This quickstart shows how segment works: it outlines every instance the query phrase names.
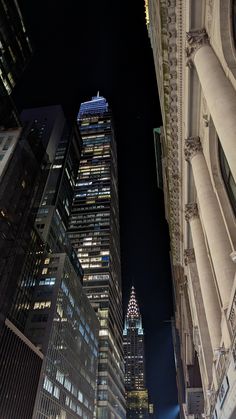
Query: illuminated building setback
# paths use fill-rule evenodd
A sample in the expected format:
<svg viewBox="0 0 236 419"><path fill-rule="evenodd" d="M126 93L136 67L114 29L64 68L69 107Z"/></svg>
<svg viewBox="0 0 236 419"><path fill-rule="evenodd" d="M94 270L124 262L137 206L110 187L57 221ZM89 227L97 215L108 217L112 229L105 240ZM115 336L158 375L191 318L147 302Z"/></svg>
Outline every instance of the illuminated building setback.
<svg viewBox="0 0 236 419"><path fill-rule="evenodd" d="M124 353L125 363L125 384L127 408L127 419L149 418L148 409L148 392L146 388L145 371L144 340L144 334L142 324L142 320L135 293L134 287L132 287L127 312L125 319L125 324L123 334Z"/></svg>
<svg viewBox="0 0 236 419"><path fill-rule="evenodd" d="M123 347L122 342L122 306L120 260L119 227L119 217L117 179L117 154L112 122L112 117L106 99L98 95L90 101L82 103L78 116L78 124L82 140L82 148L80 164L70 219L69 235L72 244L76 250L84 271L83 284L86 293L100 320L99 345L98 382L97 395L97 418L105 419L116 418L125 418L124 375Z"/></svg>

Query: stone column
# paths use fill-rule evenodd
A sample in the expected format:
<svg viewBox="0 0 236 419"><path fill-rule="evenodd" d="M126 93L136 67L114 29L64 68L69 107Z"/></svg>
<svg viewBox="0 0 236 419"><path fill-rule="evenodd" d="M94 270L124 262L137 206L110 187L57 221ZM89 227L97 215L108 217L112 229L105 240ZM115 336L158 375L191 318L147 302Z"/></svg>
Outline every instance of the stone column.
<svg viewBox="0 0 236 419"><path fill-rule="evenodd" d="M194 31L187 33L187 45L186 52L188 59L188 64L193 63L196 69L205 98L213 121L224 151L232 173L235 180L236 180L236 116L236 93L231 83L227 77L217 57L209 43L209 40L205 29Z"/></svg>
<svg viewBox="0 0 236 419"><path fill-rule="evenodd" d="M202 371L201 375L206 389L208 389L210 384L212 381L212 372L213 354L212 347L206 315L206 311L205 311L198 271L196 263L195 254L193 249L186 249L184 253L185 257L185 263L188 267L189 273L188 278L189 292L191 304L194 313L193 318L194 327L193 332L193 338L196 350L199 356L200 361L202 357L202 362L200 362L200 368Z"/></svg>
<svg viewBox="0 0 236 419"><path fill-rule="evenodd" d="M191 163L196 190L204 228L205 230L212 260L221 298L222 300L223 308L227 308L229 301L234 279L235 267L230 257L232 250L217 199L213 189L205 158L202 151L201 143L199 137L191 137L185 141L185 158Z"/></svg>
<svg viewBox="0 0 236 419"><path fill-rule="evenodd" d="M221 334L221 311L214 280L206 248L204 236L198 214L197 204L186 204L185 217L190 224L193 243L200 285L208 327L212 348L214 350L220 346Z"/></svg>

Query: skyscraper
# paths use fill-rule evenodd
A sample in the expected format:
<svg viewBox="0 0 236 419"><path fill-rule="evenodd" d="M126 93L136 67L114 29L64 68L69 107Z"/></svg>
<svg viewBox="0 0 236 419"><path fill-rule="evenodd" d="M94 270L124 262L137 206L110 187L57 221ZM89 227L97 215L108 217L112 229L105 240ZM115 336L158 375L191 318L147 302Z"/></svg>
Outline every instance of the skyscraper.
<svg viewBox="0 0 236 419"><path fill-rule="evenodd" d="M90 101L82 103L78 116L78 124L82 139L82 152L70 223L70 238L84 269L84 288L91 303L97 313L100 321L99 344L98 386L97 397L97 418L125 418L124 379L124 368L122 338L122 306L120 260L119 227L118 193L117 176L117 155L111 114L107 101L99 94Z"/></svg>
<svg viewBox="0 0 236 419"><path fill-rule="evenodd" d="M132 287L127 312L125 319L125 324L123 334L125 365L125 383L127 407L127 418L129 419L148 418L148 392L146 388L145 371L144 340L144 334L142 324L142 320L135 293L134 287Z"/></svg>
<svg viewBox="0 0 236 419"><path fill-rule="evenodd" d="M69 218L80 157L79 146L80 142L77 128L70 127L66 121L60 106L24 110L22 114L24 128L0 131L0 222L1 226L0 245L1 249L0 266L1 272L0 291L0 416L6 419L28 419L51 415L63 417L82 417L86 419L92 419L94 415L98 348L98 338L99 322L82 288L82 268L68 240L67 233Z"/></svg>
<svg viewBox="0 0 236 419"><path fill-rule="evenodd" d="M66 120L60 106L24 110L22 117L26 124L26 130L39 132L41 141L45 146L50 162L48 166L46 183L36 210L37 214L35 221L36 227L47 250L43 255L35 285L25 330L25 334L40 350L44 356L34 410L33 418L50 415L63 417L82 417L86 419L90 419L94 416L98 347L98 336L99 322L82 288L82 281L83 271L69 240L67 234L69 219L80 158L80 139L77 127L71 126ZM57 368L51 367L56 364Z"/></svg>
<svg viewBox="0 0 236 419"><path fill-rule="evenodd" d="M44 356L34 410L33 419L39 419L43 417L60 418L79 418L92 419L94 416L98 349L98 337L99 323L96 315L83 291L81 281L82 270L76 272L66 253L49 253L43 262L41 271L35 290L26 328L26 334L29 338L40 350Z"/></svg>
<svg viewBox="0 0 236 419"><path fill-rule="evenodd" d="M12 91L19 78L20 78L32 55L32 48L24 23L20 9L16 0L0 0L0 72L0 125L9 128L15 127L20 125L18 115L11 97Z"/></svg>

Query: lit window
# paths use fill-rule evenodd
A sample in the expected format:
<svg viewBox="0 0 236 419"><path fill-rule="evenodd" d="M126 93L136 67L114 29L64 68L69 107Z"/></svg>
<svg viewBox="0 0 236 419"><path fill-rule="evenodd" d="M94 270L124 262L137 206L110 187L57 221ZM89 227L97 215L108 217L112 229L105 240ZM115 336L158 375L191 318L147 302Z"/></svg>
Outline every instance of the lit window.
<svg viewBox="0 0 236 419"><path fill-rule="evenodd" d="M75 411L76 413L76 404L75 403L71 398L70 402L70 406L71 410Z"/></svg>
<svg viewBox="0 0 236 419"><path fill-rule="evenodd" d="M52 167L52 169L58 169L62 167L62 165L58 165L54 164Z"/></svg>
<svg viewBox="0 0 236 419"><path fill-rule="evenodd" d="M39 302L35 302L33 309L35 310L36 309L41 309L50 308L51 304L51 301L41 301Z"/></svg>
<svg viewBox="0 0 236 419"><path fill-rule="evenodd" d="M46 377L48 376L45 376L44 381L43 388L51 394L52 394L53 390L53 383Z"/></svg>
<svg viewBox="0 0 236 419"><path fill-rule="evenodd" d="M58 387L56 386L54 386L54 390L53 392L54 398L55 396L58 400L59 399L60 393L60 391Z"/></svg>
<svg viewBox="0 0 236 419"><path fill-rule="evenodd" d="M78 391L77 393L77 389L73 384L72 387L71 391L74 396L77 397Z"/></svg>
<svg viewBox="0 0 236 419"><path fill-rule="evenodd" d="M78 400L81 402L83 402L83 395L81 391L78 391Z"/></svg>
<svg viewBox="0 0 236 419"><path fill-rule="evenodd" d="M108 330L100 330L99 332L99 336L108 336Z"/></svg>
<svg viewBox="0 0 236 419"><path fill-rule="evenodd" d="M76 410L78 415L82 416L82 411L81 407L77 405L77 409Z"/></svg>
<svg viewBox="0 0 236 419"><path fill-rule="evenodd" d="M56 376L56 380L62 384L63 384L64 380L64 374L58 370L57 371Z"/></svg>
<svg viewBox="0 0 236 419"><path fill-rule="evenodd" d="M45 278L45 279L42 278L39 283L39 285L43 285L47 286L45 285L50 285L50 286L55 284L56 278L54 277L50 278L49 276L49 278Z"/></svg>
<svg viewBox="0 0 236 419"><path fill-rule="evenodd" d="M65 378L64 385L64 386L69 392L71 389L71 383L69 379Z"/></svg>

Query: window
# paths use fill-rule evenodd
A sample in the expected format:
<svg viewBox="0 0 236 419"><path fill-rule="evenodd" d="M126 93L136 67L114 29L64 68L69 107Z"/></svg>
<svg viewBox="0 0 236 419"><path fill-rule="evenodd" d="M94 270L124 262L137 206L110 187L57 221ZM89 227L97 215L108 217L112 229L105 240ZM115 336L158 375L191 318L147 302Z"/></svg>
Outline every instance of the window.
<svg viewBox="0 0 236 419"><path fill-rule="evenodd" d="M98 380L98 385L107 385L107 378L101 377L99 377Z"/></svg>
<svg viewBox="0 0 236 419"><path fill-rule="evenodd" d="M77 405L77 409L76 410L78 415L82 416L82 411L81 407Z"/></svg>
<svg viewBox="0 0 236 419"><path fill-rule="evenodd" d="M235 215L236 215L236 184L232 174L226 158L225 154L221 145L220 141L218 141L219 158L221 171L222 176L228 196L230 203Z"/></svg>
<svg viewBox="0 0 236 419"><path fill-rule="evenodd" d="M44 381L43 388L51 394L52 394L53 388L53 383L49 380L47 376L45 376Z"/></svg>
<svg viewBox="0 0 236 419"><path fill-rule="evenodd" d="M64 380L64 374L58 370L57 371L56 376L56 380L62 384L63 384Z"/></svg>
<svg viewBox="0 0 236 419"><path fill-rule="evenodd" d="M51 304L51 301L37 301L39 302L35 302L34 305L33 309L35 310L37 309L41 309L50 308Z"/></svg>
<svg viewBox="0 0 236 419"><path fill-rule="evenodd" d="M47 286L49 285L50 286L55 284L56 278L52 277L53 278L48 277L50 278L41 278L40 282L39 283L40 287L42 284L42 286L46 285L44 286L48 285Z"/></svg>
<svg viewBox="0 0 236 419"><path fill-rule="evenodd" d="M107 336L108 335L108 331L106 330L100 330L99 332L99 336Z"/></svg>
<svg viewBox="0 0 236 419"><path fill-rule="evenodd" d="M76 387L73 385L72 384L71 392L76 398L78 393L78 392Z"/></svg>
<svg viewBox="0 0 236 419"><path fill-rule="evenodd" d="M70 406L71 410L75 411L76 413L76 405L72 399L70 401Z"/></svg>
<svg viewBox="0 0 236 419"><path fill-rule="evenodd" d="M64 386L69 392L71 389L71 383L69 379L65 378L64 385Z"/></svg>
<svg viewBox="0 0 236 419"><path fill-rule="evenodd" d="M84 329L82 325L80 323L79 328L79 330L83 337L84 333Z"/></svg>
<svg viewBox="0 0 236 419"><path fill-rule="evenodd" d="M108 396L107 391L101 390L102 391L98 391L98 400L103 401L108 399Z"/></svg>
<svg viewBox="0 0 236 419"><path fill-rule="evenodd" d="M83 395L81 391L78 391L78 400L81 402L83 402Z"/></svg>
<svg viewBox="0 0 236 419"><path fill-rule="evenodd" d="M61 286L62 291L66 294L64 295L68 295L68 291L69 292L67 287L64 281L62 281Z"/></svg>
<svg viewBox="0 0 236 419"><path fill-rule="evenodd" d="M13 138L13 136L8 136L8 137L4 145L3 150L8 150Z"/></svg>
<svg viewBox="0 0 236 419"><path fill-rule="evenodd" d="M54 398L55 396L58 400L60 396L60 391L58 387L56 386L54 386L54 390L53 392Z"/></svg>
<svg viewBox="0 0 236 419"><path fill-rule="evenodd" d="M236 44L236 0L233 0L232 3L233 10L232 11L232 17L233 23L232 21L233 26L233 30L234 42L235 46Z"/></svg>

